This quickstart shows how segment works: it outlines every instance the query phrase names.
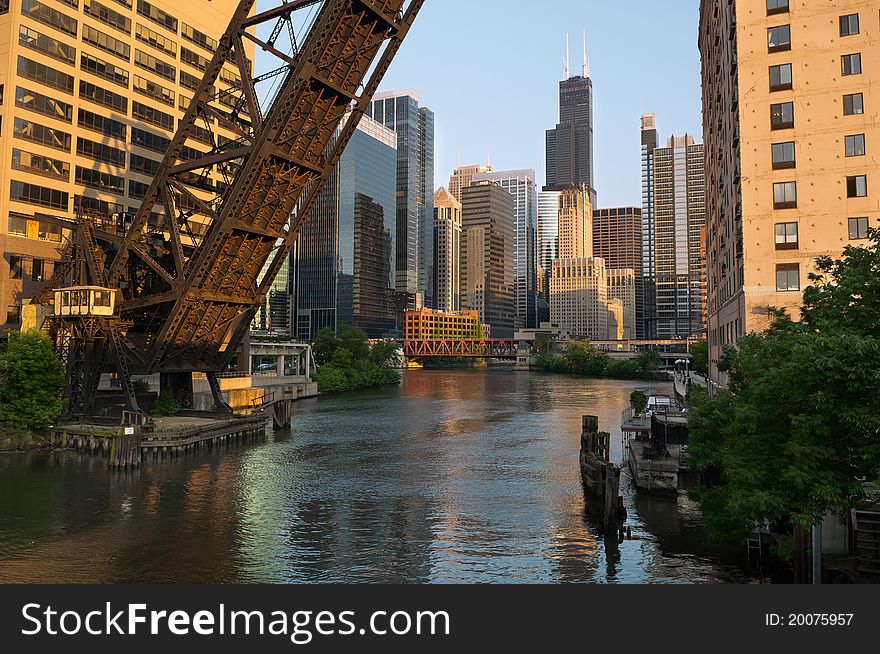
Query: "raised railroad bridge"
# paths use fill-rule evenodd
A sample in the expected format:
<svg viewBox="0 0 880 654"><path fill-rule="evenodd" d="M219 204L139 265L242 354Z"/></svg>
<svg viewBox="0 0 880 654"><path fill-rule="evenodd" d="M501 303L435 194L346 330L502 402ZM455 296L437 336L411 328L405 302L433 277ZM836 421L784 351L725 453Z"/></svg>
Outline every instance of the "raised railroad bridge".
<svg viewBox="0 0 880 654"><path fill-rule="evenodd" d="M437 339L433 340L409 340L403 341L403 352L405 357L414 359L423 358L477 358L516 359L519 345L522 341L511 339Z"/></svg>

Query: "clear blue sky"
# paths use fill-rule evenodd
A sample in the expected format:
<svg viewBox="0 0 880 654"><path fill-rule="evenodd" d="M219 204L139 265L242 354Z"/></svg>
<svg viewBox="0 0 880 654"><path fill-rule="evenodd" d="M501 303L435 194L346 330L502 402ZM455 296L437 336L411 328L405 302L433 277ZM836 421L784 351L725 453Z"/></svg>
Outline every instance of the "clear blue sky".
<svg viewBox="0 0 880 654"><path fill-rule="evenodd" d="M446 185L460 149L462 164L485 162L488 147L495 169L534 168L540 185L544 183L544 132L558 121L558 83L561 78L565 33L571 33L572 69L580 71L581 30L586 27L595 101L595 164L600 206L641 205L639 120L643 110L656 113L661 137L688 132L701 141L699 54L696 46L699 0L632 0L628 2L601 0L428 0L387 75L381 89L415 88L421 92L422 102L436 113L436 184Z"/></svg>

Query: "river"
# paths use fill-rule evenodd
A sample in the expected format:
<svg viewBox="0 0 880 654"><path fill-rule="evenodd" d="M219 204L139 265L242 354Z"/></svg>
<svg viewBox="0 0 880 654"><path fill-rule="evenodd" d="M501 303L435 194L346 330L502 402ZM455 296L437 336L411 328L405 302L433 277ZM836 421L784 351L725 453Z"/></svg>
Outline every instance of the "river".
<svg viewBox="0 0 880 654"><path fill-rule="evenodd" d="M738 552L722 553L708 546L696 506L683 494L675 501L636 497L626 469L622 483L633 538L608 548L586 516L577 460L582 414L599 415L601 429L612 432L613 459L621 462L620 417L633 388L671 393L669 385L489 370L407 371L401 386L297 403L292 431L271 434L266 442L223 448L170 460L148 461L137 471L111 471L105 461L71 452L0 455L0 582L149 582L240 583L363 582L416 583L718 582L746 580Z"/></svg>

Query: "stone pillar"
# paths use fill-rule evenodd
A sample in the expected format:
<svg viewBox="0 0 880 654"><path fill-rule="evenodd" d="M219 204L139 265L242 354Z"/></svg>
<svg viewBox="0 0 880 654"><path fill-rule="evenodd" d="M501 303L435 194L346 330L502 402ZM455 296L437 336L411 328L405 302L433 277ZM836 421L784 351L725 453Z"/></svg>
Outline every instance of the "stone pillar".
<svg viewBox="0 0 880 654"><path fill-rule="evenodd" d="M285 370L285 358L283 354L277 356L276 372L279 377L283 377Z"/></svg>

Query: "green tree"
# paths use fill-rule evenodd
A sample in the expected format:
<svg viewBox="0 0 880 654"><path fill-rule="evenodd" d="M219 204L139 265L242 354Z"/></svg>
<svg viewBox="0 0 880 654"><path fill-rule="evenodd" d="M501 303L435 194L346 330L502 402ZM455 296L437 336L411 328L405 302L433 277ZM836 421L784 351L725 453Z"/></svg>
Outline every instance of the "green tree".
<svg viewBox="0 0 880 654"><path fill-rule="evenodd" d="M609 357L599 352L586 340L572 342L569 346L566 352L566 358L568 361L571 372L578 374L594 376L600 376L604 373L609 361Z"/></svg>
<svg viewBox="0 0 880 654"><path fill-rule="evenodd" d="M537 354L548 354L552 351L553 341L552 337L547 334L538 334L536 337L532 347Z"/></svg>
<svg viewBox="0 0 880 654"><path fill-rule="evenodd" d="M312 342L312 349L315 362L319 367L329 362L337 348L341 345L334 330L327 328L322 328L315 336Z"/></svg>
<svg viewBox="0 0 880 654"><path fill-rule="evenodd" d="M647 407L648 399L645 393L640 390L634 390L630 396L630 404L636 416L637 415L643 415Z"/></svg>
<svg viewBox="0 0 880 654"><path fill-rule="evenodd" d="M64 374L61 363L54 351L52 341L42 332L34 330L27 333L11 332L5 352L0 357L0 421L8 423L15 431L22 432L41 430L53 423L60 414L61 402L58 396L64 382Z"/></svg>
<svg viewBox="0 0 880 654"><path fill-rule="evenodd" d="M691 346L690 352L693 358L692 365L692 370L705 377L708 376L709 354L708 345L708 341L702 340L695 343Z"/></svg>
<svg viewBox="0 0 880 654"><path fill-rule="evenodd" d="M801 323L779 314L768 331L747 336L723 357L722 366L730 375L730 386L713 397L692 389L690 400L690 452L692 464L715 483L699 492L705 518L716 540L740 538L758 521L768 520L783 532L795 525L807 527L831 509L845 511L865 500L865 483L880 481L880 328L877 323L880 307L880 233L873 231L869 248L846 247L840 260L820 259L812 286L805 291Z"/></svg>
<svg viewBox="0 0 880 654"><path fill-rule="evenodd" d="M635 359L635 362L640 376L646 378L651 378L659 370L661 363L661 358L659 352L653 349L649 349L639 353Z"/></svg>

